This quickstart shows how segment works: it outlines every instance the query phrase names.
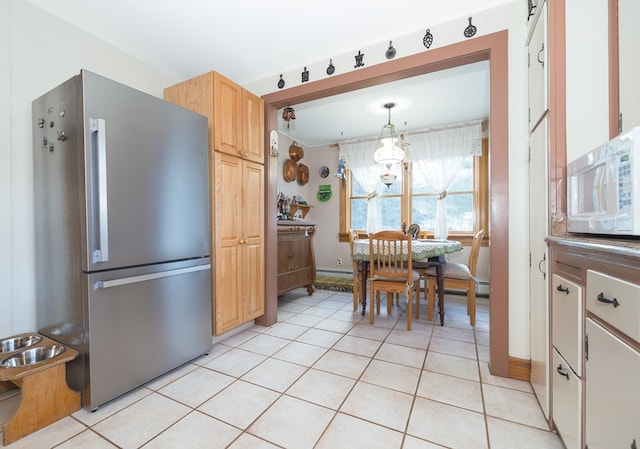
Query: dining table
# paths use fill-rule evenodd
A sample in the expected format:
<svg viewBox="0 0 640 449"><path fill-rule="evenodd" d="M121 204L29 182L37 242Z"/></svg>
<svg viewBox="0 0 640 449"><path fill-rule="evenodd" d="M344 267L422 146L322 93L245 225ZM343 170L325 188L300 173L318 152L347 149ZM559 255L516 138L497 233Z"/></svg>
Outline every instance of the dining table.
<svg viewBox="0 0 640 449"><path fill-rule="evenodd" d="M462 250L463 246L461 242L453 240L419 239L414 239L411 244L411 257L413 269L425 269L431 266L435 266L437 279L438 291L438 311L440 319L440 324L444 326L444 277L442 267L446 263L445 255L457 252ZM361 276L360 301L362 305L362 315L364 315L366 310L366 295L370 258L370 246L368 238L354 240L352 258L357 263L359 272L361 272ZM432 315L427 318L432 321Z"/></svg>

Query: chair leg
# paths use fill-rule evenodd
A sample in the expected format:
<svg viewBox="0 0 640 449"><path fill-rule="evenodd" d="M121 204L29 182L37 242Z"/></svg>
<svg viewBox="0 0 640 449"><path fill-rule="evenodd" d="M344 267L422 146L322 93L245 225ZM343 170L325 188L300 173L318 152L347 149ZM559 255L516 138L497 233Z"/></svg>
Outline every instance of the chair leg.
<svg viewBox="0 0 640 449"><path fill-rule="evenodd" d="M415 319L418 320L420 316L420 283L421 281L419 279L416 291L415 303L416 301L415 308ZM426 293L425 296L426 298Z"/></svg>
<svg viewBox="0 0 640 449"><path fill-rule="evenodd" d="M467 304L467 308L469 316L471 326L475 326L476 310L476 297L475 282L471 281L469 286Z"/></svg>
<svg viewBox="0 0 640 449"><path fill-rule="evenodd" d="M374 292L373 285L372 283L370 286L369 314L369 318L370 324L374 324L375 304L375 300L377 296L378 299L378 310L379 308L379 294L378 292Z"/></svg>
<svg viewBox="0 0 640 449"><path fill-rule="evenodd" d="M388 291L386 294L387 314L389 316L393 315L392 314L392 308L394 300L394 293Z"/></svg>
<svg viewBox="0 0 640 449"><path fill-rule="evenodd" d="M433 281L429 281L428 284L428 321L433 321L434 308L435 300L435 284Z"/></svg>
<svg viewBox="0 0 640 449"><path fill-rule="evenodd" d="M359 294L359 277L357 273L358 272L355 272L353 278L353 285L352 289L353 293L353 310L356 311L358 310Z"/></svg>
<svg viewBox="0 0 640 449"><path fill-rule="evenodd" d="M413 299L412 296L412 291L413 291L415 287L411 287L413 288L407 292L407 309L406 313L407 317L407 330L411 332L412 322L411 323L412 316L412 311L411 311Z"/></svg>

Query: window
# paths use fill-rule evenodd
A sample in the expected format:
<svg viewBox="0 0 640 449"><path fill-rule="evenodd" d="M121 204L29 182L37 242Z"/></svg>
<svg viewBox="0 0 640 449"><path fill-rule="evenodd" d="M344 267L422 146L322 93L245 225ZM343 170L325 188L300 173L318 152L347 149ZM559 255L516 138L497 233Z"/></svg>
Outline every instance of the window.
<svg viewBox="0 0 640 449"><path fill-rule="evenodd" d="M470 242L473 235L479 229L488 230L488 139L484 138L482 142L482 156L467 156L458 173L447 190L446 205L448 232L457 240ZM431 189L426 182L413 172L411 163L407 163L396 181L391 186L379 192L377 203L379 229L400 229L403 224L417 223L420 227L423 235L432 236L435 226L436 206L438 194ZM367 227L367 192L356 182L347 170L347 177L341 192L341 240L347 238L347 231L352 228L365 232Z"/></svg>

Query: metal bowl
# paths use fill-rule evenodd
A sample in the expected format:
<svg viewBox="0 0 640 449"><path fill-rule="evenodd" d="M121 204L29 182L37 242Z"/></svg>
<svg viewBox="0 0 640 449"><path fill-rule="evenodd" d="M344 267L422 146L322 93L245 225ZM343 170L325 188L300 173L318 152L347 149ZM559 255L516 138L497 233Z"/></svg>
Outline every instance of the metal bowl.
<svg viewBox="0 0 640 449"><path fill-rule="evenodd" d="M0 363L1 367L10 368L28 366L43 362L59 355L65 351L65 346L54 344L53 345L37 347L25 350L5 358Z"/></svg>
<svg viewBox="0 0 640 449"><path fill-rule="evenodd" d="M42 337L38 335L29 335L27 336L17 337L5 339L0 341L0 353L4 353L13 352L20 349L31 346L38 343L42 340Z"/></svg>

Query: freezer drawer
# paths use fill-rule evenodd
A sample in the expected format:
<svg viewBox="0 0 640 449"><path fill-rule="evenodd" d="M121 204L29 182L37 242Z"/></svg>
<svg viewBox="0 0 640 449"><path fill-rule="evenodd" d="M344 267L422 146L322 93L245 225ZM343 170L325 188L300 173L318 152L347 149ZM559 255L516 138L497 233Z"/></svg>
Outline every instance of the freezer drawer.
<svg viewBox="0 0 640 449"><path fill-rule="evenodd" d="M575 372L578 376L582 376L582 342L583 338L582 327L583 317L582 287L560 276L554 274L552 281L552 339L553 345Z"/></svg>
<svg viewBox="0 0 640 449"><path fill-rule="evenodd" d="M591 449L629 448L640 446L640 353L589 318L586 322L586 332L588 339L588 357L585 364L586 412L585 417L586 439L585 444Z"/></svg>
<svg viewBox="0 0 640 449"><path fill-rule="evenodd" d="M582 381L575 374L555 348L553 349L553 369L552 373L553 405L553 420L567 449L580 449L581 435L582 403Z"/></svg>
<svg viewBox="0 0 640 449"><path fill-rule="evenodd" d="M163 264L156 271L126 270L88 275L87 280L89 293L85 310L88 336L83 397L83 406L92 409L192 359L210 351L212 343L211 314L210 265L207 257L206 264L196 265L187 263Z"/></svg>

